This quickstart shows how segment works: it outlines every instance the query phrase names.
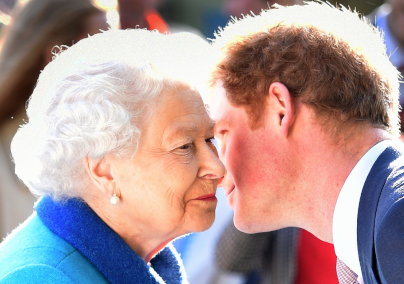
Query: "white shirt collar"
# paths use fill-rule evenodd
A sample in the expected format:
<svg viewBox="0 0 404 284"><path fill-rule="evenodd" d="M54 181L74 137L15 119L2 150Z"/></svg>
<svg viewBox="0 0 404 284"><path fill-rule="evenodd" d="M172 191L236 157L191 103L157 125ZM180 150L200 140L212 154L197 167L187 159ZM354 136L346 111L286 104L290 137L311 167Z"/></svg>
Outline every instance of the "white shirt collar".
<svg viewBox="0 0 404 284"><path fill-rule="evenodd" d="M382 152L391 144L391 140L385 140L372 147L358 162L350 173L343 186L338 197L334 211L333 220L333 240L335 252L338 258L341 260L360 277L362 276L358 254L357 239L357 218L360 198L365 181L373 165Z"/></svg>

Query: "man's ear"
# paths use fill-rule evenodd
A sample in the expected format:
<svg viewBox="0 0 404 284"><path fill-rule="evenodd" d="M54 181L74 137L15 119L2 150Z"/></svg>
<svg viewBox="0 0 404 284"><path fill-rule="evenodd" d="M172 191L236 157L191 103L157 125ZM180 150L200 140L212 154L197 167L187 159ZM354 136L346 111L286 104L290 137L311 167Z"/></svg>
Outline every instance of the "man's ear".
<svg viewBox="0 0 404 284"><path fill-rule="evenodd" d="M100 159L92 159L86 156L83 160L83 163L86 170L92 183L102 192L108 196L111 196L116 190L116 181L112 172L111 167L111 160L107 157Z"/></svg>
<svg viewBox="0 0 404 284"><path fill-rule="evenodd" d="M279 82L275 82L270 85L269 90L269 96L271 100L271 103L275 103L275 107L277 107L280 119L280 125L282 129L282 133L285 138L288 136L290 128L294 122L295 118L294 107L291 95L290 95L289 91L285 85Z"/></svg>

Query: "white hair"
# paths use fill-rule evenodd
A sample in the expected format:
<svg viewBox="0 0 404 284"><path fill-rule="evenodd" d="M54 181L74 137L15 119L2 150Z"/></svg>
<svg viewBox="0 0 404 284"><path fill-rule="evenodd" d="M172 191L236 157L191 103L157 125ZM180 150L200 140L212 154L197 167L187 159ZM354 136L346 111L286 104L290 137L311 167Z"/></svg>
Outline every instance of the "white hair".
<svg viewBox="0 0 404 284"><path fill-rule="evenodd" d="M183 84L194 85L198 83L203 67L207 68L205 55L209 55L209 44L198 37L189 34L161 35L157 31L137 30L110 30L87 38L55 56L54 60L43 70L28 105L27 112L29 121L18 130L11 144L11 149L18 177L28 186L32 193L38 196L49 195L56 199L79 197L90 184L82 162L84 157L99 159L110 153L124 159L132 157L136 152L141 133L142 126L155 108L160 94L174 89Z"/></svg>

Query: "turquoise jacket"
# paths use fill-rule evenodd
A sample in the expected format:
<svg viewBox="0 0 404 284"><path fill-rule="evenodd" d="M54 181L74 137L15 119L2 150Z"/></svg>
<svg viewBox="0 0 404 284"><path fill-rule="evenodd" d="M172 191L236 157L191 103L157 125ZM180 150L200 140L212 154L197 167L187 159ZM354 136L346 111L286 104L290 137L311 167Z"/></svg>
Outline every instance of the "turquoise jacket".
<svg viewBox="0 0 404 284"><path fill-rule="evenodd" d="M59 284L84 283L95 283L99 284L108 283L176 283L187 283L182 264L177 254L171 245L164 249L152 259L150 267L112 230L84 203L78 200L72 199L64 203L54 203L50 197L43 197L36 207L36 212L5 239L0 245L0 283L55 283Z"/></svg>

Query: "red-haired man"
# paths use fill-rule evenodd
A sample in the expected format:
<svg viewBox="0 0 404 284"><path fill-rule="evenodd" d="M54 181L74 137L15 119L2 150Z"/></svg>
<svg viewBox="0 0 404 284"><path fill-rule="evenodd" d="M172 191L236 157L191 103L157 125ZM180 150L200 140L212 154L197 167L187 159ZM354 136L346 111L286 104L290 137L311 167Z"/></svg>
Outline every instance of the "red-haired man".
<svg viewBox="0 0 404 284"><path fill-rule="evenodd" d="M334 244L338 259L337 272L341 283L403 283L404 273L402 266L404 259L404 198L403 149L397 140L399 133L398 106L398 71L389 61L380 33L355 13L345 9L340 10L324 3L309 2L302 6L281 7L262 12L260 16L250 17L235 21L218 34L213 44L222 54L211 74L211 115L216 122L215 133L221 145L219 155L228 170L221 183L234 212L234 223L239 230L250 233L264 232L292 226L306 229L321 239Z"/></svg>

